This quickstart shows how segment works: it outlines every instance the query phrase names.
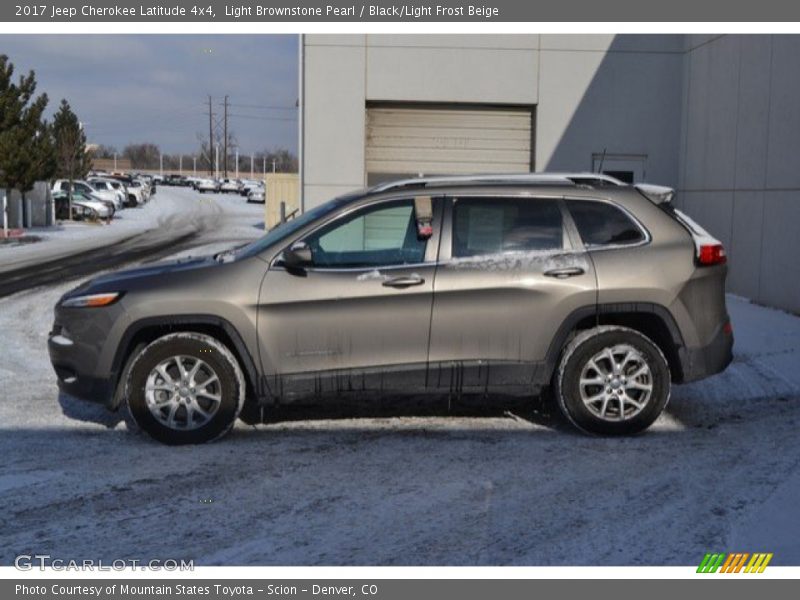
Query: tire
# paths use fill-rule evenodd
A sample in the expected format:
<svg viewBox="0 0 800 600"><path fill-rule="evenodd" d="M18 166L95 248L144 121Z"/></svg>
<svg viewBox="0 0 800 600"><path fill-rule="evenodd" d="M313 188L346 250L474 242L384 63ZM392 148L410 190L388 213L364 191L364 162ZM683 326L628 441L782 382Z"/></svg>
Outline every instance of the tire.
<svg viewBox="0 0 800 600"><path fill-rule="evenodd" d="M604 435L630 435L640 433L649 427L663 411L670 397L670 370L666 359L657 345L643 334L628 328L612 326L602 326L579 333L565 349L554 377L554 395L562 413L576 427L586 433ZM615 371L613 365L622 365L622 369Z"/></svg>
<svg viewBox="0 0 800 600"><path fill-rule="evenodd" d="M232 428L244 405L246 385L239 363L227 347L214 338L207 335L189 332L167 334L147 345L133 360L128 373L125 392L128 411L138 427L159 442L171 445L196 444L219 439Z"/></svg>

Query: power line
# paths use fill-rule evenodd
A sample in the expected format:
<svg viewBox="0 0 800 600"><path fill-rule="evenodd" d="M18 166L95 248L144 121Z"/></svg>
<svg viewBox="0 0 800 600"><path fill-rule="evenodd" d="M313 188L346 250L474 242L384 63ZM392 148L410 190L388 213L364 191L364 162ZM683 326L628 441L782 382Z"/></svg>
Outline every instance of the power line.
<svg viewBox="0 0 800 600"><path fill-rule="evenodd" d="M233 107L242 108L248 108L266 110L289 110L293 111L297 110L297 106L284 106L268 105L246 104L241 104L229 103L229 106Z"/></svg>
<svg viewBox="0 0 800 600"><path fill-rule="evenodd" d="M297 116L289 117L265 117L252 115L230 114L228 116L230 117L269 121L297 121Z"/></svg>

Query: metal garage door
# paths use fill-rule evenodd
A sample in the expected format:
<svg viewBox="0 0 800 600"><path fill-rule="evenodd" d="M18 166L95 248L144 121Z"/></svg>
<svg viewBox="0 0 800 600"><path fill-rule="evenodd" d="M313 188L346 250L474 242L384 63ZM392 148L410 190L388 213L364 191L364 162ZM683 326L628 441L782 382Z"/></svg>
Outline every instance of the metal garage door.
<svg viewBox="0 0 800 600"><path fill-rule="evenodd" d="M369 185L385 180L406 176L499 172L527 172L532 170L532 107L379 106L367 106L366 117L366 168Z"/></svg>

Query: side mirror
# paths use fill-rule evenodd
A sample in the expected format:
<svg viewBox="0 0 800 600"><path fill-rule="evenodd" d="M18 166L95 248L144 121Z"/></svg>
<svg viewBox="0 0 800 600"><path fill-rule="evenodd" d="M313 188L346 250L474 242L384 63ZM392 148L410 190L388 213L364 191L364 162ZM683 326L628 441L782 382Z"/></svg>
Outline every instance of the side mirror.
<svg viewBox="0 0 800 600"><path fill-rule="evenodd" d="M299 241L294 243L291 247L283 251L281 262L287 269L301 269L313 265L313 258L311 248L305 242Z"/></svg>

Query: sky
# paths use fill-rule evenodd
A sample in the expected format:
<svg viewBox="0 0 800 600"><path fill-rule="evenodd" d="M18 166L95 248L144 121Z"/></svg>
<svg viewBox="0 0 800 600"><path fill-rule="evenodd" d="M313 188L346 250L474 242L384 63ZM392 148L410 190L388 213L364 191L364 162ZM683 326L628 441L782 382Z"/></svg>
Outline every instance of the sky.
<svg viewBox="0 0 800 600"><path fill-rule="evenodd" d="M199 150L199 136L208 139L208 96L212 95L212 109L221 124L223 97L229 95L229 127L238 142L241 154L281 148L297 150L298 37L289 35L0 35L0 54L6 54L15 67L15 77L34 69L38 93L46 92L50 100L48 110L51 115L57 108L62 98L66 98L84 125L89 143L111 145L120 150L130 143L150 142L159 145L164 153L193 153Z"/></svg>

